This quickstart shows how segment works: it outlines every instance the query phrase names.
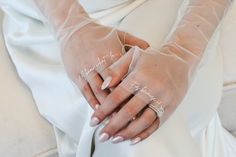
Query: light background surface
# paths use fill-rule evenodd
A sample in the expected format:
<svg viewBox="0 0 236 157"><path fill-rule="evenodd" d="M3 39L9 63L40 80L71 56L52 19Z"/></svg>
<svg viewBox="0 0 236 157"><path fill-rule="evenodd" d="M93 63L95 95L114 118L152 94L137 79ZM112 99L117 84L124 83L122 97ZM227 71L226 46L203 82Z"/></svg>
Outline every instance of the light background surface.
<svg viewBox="0 0 236 157"><path fill-rule="evenodd" d="M14 66L11 62L8 54L6 51L3 40L2 33L0 35L0 156L3 157L55 157L56 153L55 149L56 147L56 143L52 127L42 118L39 114L32 98L31 93L28 88L24 85L17 75ZM2 22L2 11L0 14L0 19ZM2 31L2 26L0 28Z"/></svg>
<svg viewBox="0 0 236 157"><path fill-rule="evenodd" d="M41 157L53 157L57 155L55 151L56 145L55 138L51 127L39 114L36 108L30 92L28 88L24 85L17 75L14 66L11 62L9 56L5 50L4 43L1 34L0 39L0 156L3 157L30 157L34 156ZM222 104L220 110L220 114L224 125L236 135L236 127L234 123L236 120L235 112L236 114L236 88L230 89L225 89L224 95L222 100ZM233 35L232 30L234 26L230 25L227 29L224 29L226 34L230 34L231 38L228 37L229 41L233 42L235 38L231 35ZM234 20L230 18L236 17L232 15L228 20L229 21ZM236 58L231 58L232 60ZM1 15L2 20L2 12Z"/></svg>

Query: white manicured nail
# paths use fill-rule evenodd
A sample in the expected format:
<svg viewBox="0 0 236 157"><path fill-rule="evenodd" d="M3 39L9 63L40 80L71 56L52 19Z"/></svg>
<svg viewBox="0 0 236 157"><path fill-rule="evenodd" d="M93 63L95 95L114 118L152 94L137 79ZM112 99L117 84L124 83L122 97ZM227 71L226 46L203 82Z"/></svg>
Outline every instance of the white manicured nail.
<svg viewBox="0 0 236 157"><path fill-rule="evenodd" d="M119 143L125 140L124 139L124 138L120 136L118 136L112 139L113 144L114 143Z"/></svg>
<svg viewBox="0 0 236 157"><path fill-rule="evenodd" d="M110 76L106 78L103 83L101 87L102 90L106 89L108 87L112 80L112 76L111 78Z"/></svg>
<svg viewBox="0 0 236 157"><path fill-rule="evenodd" d="M98 104L96 104L95 107L95 109L98 109L100 105Z"/></svg>
<svg viewBox="0 0 236 157"><path fill-rule="evenodd" d="M134 145L140 142L142 140L140 139L142 138L138 137L136 138L131 141L131 145Z"/></svg>
<svg viewBox="0 0 236 157"><path fill-rule="evenodd" d="M97 117L93 117L90 122L90 126L94 127L94 126L98 125L99 121L100 122L98 118Z"/></svg>
<svg viewBox="0 0 236 157"><path fill-rule="evenodd" d="M103 133L99 136L99 140L100 142L104 142L108 140L109 139L109 135L107 133Z"/></svg>
<svg viewBox="0 0 236 157"><path fill-rule="evenodd" d="M110 118L109 117L104 120L104 125L106 125L110 122Z"/></svg>

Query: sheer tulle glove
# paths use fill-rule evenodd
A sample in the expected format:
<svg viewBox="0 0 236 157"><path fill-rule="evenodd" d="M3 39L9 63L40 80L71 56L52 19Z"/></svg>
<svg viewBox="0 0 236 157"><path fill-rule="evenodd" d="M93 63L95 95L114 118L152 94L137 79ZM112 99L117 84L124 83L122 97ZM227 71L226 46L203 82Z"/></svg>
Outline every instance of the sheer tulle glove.
<svg viewBox="0 0 236 157"><path fill-rule="evenodd" d="M54 0L47 1L45 0L36 0L39 7L47 18L51 26L53 27L61 48L62 58L67 72L69 76L73 81L81 90L91 107L94 108L103 102L110 90L102 90L101 86L103 82L103 78L107 77L103 71L118 59L125 53L124 45L135 45L145 49L149 46L146 42L131 35L113 28L107 27L99 24L94 20L90 18L79 3L74 0L64 0L59 2Z"/></svg>
<svg viewBox="0 0 236 157"><path fill-rule="evenodd" d="M172 113L176 108L183 98L189 85L189 77L192 70L190 65L193 61L185 61L181 58L177 57L172 52L177 50L168 47L164 47L158 51L150 50L144 51L136 47L132 49L108 69L105 71L109 71L111 78L116 78L111 80L107 86L108 87L117 87L108 96L103 103L95 112L91 121L93 126L97 124L109 115L111 114L118 108L120 108L116 114L113 114L113 116L105 127L103 128L101 136L109 138L111 135L115 135L114 142L120 142L129 138L133 138L137 137L141 138L145 138L158 128ZM129 65L129 71L123 68L124 65ZM118 78L122 80L119 84ZM128 76L124 75L128 73ZM126 100L127 102L123 105ZM122 77L127 76L122 79Z"/></svg>
<svg viewBox="0 0 236 157"><path fill-rule="evenodd" d="M139 47L144 48L148 47L147 43L126 33L107 27L95 23L91 23L79 31L75 32L66 42L67 43L63 42L62 52L62 56L64 63L66 69L70 77L74 82L80 88L87 100L90 105L94 108L100 104L104 102L105 99L109 92L109 90L103 90L102 84L104 80L102 79L107 78L108 73L104 73L104 70L119 59L125 52L124 46L127 44L141 46Z"/></svg>
<svg viewBox="0 0 236 157"><path fill-rule="evenodd" d="M108 115L114 115L105 125L100 134L100 140L105 141L113 136L113 142L117 143L128 139L132 139L132 143L136 143L146 138L150 135L171 116L173 112L183 99L192 82L195 73L204 57L203 54L214 32L222 18L229 4L229 0L217 0L213 1L209 0L190 0L188 7L184 4L181 12L181 21L175 26L174 30L166 42L159 51L149 49L144 51L136 47L132 49L114 64L104 71L110 75L103 83L104 88L116 87L105 100L103 104L96 110L91 119L91 125L95 126L102 122ZM114 114L115 110L118 113Z"/></svg>

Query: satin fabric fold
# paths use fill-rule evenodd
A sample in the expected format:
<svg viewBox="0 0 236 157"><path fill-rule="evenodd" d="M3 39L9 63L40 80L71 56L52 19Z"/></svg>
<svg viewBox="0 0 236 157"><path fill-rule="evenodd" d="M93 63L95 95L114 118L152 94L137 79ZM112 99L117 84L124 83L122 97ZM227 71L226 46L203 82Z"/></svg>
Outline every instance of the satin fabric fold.
<svg viewBox="0 0 236 157"><path fill-rule="evenodd" d="M150 156L181 157L232 157L236 156L235 147L235 139L228 134L223 128L217 114L217 109L220 103L223 81L222 74L222 57L221 52L217 46L220 35L220 30L217 31L206 52L210 54L206 59L206 64L197 72L194 82L184 100L177 110L165 124L148 139L135 146L130 146L129 141L115 145L110 142L102 143L98 142L98 134L103 124L96 128L90 128L89 122L92 111L80 92L73 85L66 74L61 60L60 51L57 42L50 29L45 23L45 19L38 11L32 0L11 0L0 3L5 12L4 27L3 31L7 48L21 78L28 86L31 90L40 113L54 126L58 144L59 154L64 157L104 157L108 156L119 157L139 157ZM92 5L84 1L82 2L92 18L97 18L102 24L114 26L133 34L146 40L155 48L159 48L174 25L179 8L183 5L183 0L178 0L174 1L170 0L150 0L122 1L114 1L114 5L101 3L98 1Z"/></svg>

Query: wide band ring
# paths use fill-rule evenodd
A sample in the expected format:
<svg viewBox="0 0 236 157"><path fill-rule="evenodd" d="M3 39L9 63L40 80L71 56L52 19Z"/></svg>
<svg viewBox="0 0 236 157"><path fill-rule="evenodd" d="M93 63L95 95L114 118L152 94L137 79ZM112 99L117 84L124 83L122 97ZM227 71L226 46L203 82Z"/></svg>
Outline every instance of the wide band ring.
<svg viewBox="0 0 236 157"><path fill-rule="evenodd" d="M160 105L162 104L152 103L148 105L149 108L153 110L156 114L158 118L162 117L164 113L164 109L162 105Z"/></svg>

